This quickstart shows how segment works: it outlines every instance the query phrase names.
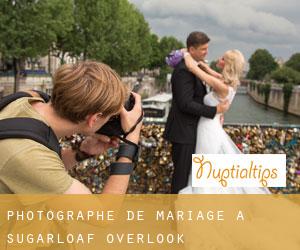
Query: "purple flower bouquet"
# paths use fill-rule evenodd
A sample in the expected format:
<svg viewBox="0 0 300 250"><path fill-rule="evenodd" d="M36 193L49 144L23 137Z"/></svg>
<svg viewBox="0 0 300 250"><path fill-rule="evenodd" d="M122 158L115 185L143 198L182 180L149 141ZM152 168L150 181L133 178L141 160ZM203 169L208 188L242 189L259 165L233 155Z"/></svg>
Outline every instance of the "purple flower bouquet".
<svg viewBox="0 0 300 250"><path fill-rule="evenodd" d="M175 51L171 51L165 59L166 63L171 67L175 68L178 63L182 60L183 56L183 52L180 51L182 50L173 50Z"/></svg>

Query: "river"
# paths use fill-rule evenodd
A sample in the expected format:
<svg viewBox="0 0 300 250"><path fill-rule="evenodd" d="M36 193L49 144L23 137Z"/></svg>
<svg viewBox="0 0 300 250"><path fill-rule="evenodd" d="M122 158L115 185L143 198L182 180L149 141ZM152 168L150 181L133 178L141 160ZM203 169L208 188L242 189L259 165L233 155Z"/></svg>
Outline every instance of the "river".
<svg viewBox="0 0 300 250"><path fill-rule="evenodd" d="M281 111L271 108L265 108L265 106L254 101L251 97L246 94L237 94L231 106L229 111L225 115L225 123L240 123L263 124L271 124L300 125L300 117L295 116L290 114L286 115Z"/></svg>

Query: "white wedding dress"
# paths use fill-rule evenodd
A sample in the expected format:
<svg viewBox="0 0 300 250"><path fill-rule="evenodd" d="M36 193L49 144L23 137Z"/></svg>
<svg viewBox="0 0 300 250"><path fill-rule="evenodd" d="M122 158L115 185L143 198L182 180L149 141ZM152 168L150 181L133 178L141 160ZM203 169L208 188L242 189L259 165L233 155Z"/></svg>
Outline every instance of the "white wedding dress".
<svg viewBox="0 0 300 250"><path fill-rule="evenodd" d="M224 130L220 122L220 114L215 114L217 115L213 119L202 117L199 120L197 130L197 136L196 143L195 154L240 154L242 153L237 147L231 139ZM188 186L181 190L179 193L184 194L267 194L271 192L267 188L239 187L192 187L192 177L190 172ZM212 91L205 95L204 100L204 104L211 106L217 106L222 100L217 96L215 92ZM229 92L226 98L230 103L233 101L236 91L231 87L229 87Z"/></svg>

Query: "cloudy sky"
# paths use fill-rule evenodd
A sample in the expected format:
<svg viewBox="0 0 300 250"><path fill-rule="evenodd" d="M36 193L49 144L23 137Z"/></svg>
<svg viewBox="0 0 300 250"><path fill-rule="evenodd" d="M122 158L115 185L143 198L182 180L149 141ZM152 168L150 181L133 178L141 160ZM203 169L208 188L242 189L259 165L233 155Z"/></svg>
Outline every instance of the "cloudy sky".
<svg viewBox="0 0 300 250"><path fill-rule="evenodd" d="M174 36L184 42L188 34L192 31L197 30L204 31L210 36L211 40L208 60L215 59L228 49L236 48L241 50L245 55L247 59L258 48L263 48L267 49L272 53L274 57L280 57L286 60L295 52L300 52L300 0L129 0L143 13L153 32L160 36Z"/></svg>

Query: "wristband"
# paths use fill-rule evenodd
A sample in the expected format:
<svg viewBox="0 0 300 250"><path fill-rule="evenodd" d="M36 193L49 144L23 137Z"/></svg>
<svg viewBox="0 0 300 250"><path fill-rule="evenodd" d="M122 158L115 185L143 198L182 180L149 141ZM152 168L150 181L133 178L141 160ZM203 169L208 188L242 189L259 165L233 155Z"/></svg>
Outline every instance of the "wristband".
<svg viewBox="0 0 300 250"><path fill-rule="evenodd" d="M138 158L139 150L139 146L133 143L129 144L121 144L120 146L117 154L116 157L117 161L120 157L125 157L133 161L133 162L137 162Z"/></svg>
<svg viewBox="0 0 300 250"><path fill-rule="evenodd" d="M115 162L111 164L109 168L110 168L110 175L129 175L133 172L134 166L134 164L133 163Z"/></svg>

